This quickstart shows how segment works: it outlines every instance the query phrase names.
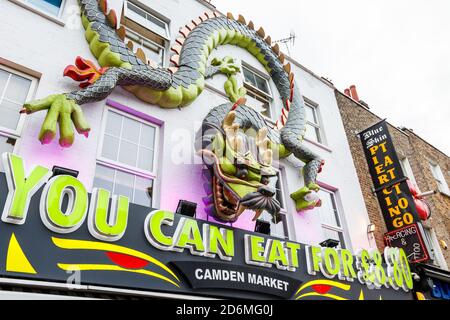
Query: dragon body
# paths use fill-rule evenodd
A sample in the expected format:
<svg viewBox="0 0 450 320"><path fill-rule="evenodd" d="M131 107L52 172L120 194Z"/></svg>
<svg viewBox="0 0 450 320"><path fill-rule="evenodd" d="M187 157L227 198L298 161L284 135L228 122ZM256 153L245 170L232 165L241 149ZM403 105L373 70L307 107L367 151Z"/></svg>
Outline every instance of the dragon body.
<svg viewBox="0 0 450 320"><path fill-rule="evenodd" d="M180 30L180 35L172 49L174 54L171 58L172 68L161 68L147 61L141 49L133 52L132 44L124 42L124 27L117 29L117 18L113 10L108 10L106 0L79 0L82 22L90 49L102 68L97 68L89 61L77 57L76 65L67 67L64 74L80 82L81 89L68 93L51 95L43 99L25 104L22 111L26 114L48 109L39 137L42 144L48 143L54 139L59 124L60 146L70 147L74 140L74 127L78 132L87 136L90 129L80 106L105 99L119 85L143 101L165 108L178 108L188 106L201 94L205 87L205 79L219 73L227 74L228 78L225 89L232 102L213 108L203 122L201 153L212 161L206 161L211 174L211 214L224 221L236 221L244 209L256 210L256 219L265 209L275 217L280 209L280 205L274 197L275 193L269 182L275 173L271 165L274 153L282 158L291 154L306 163L303 169L305 187L290 196L296 201L297 211L319 206L321 201L311 194L318 189L316 177L323 164L321 159L302 144L306 128L306 122L303 98L298 89L289 63L285 64L285 59L278 46L271 44L270 37L266 37L263 29L254 30L253 22L247 23L241 15L237 20L230 13L226 17L216 13L206 13ZM208 65L210 54L216 47L229 44L244 48L259 60L273 79L283 101L282 117L274 126L252 108L243 105L245 90L236 88L235 74L239 71L232 58L215 59ZM254 129L257 146L256 154L252 154L248 149L249 140L239 132Z"/></svg>

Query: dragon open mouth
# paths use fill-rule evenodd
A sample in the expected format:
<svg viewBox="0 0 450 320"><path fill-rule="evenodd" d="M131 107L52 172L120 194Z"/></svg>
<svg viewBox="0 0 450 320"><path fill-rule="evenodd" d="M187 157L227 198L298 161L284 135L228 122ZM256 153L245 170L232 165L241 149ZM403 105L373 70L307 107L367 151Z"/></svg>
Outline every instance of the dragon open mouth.
<svg viewBox="0 0 450 320"><path fill-rule="evenodd" d="M256 213L252 221L256 221L262 214L265 210L274 216L278 216L281 205L274 197L275 193L270 187L260 183L250 182L228 176L222 171L218 162L219 159L211 152L207 150L203 150L203 154L211 157L214 161L214 165L212 179L212 187L216 217L225 222L235 222L242 214L246 210L252 210ZM241 187L246 189L246 195L238 194L233 188Z"/></svg>
<svg viewBox="0 0 450 320"><path fill-rule="evenodd" d="M237 195L222 184L218 178L214 176L212 182L213 184L214 200L217 216L222 219L226 221L237 220L238 217L245 209L239 212L240 207L239 204L239 199Z"/></svg>

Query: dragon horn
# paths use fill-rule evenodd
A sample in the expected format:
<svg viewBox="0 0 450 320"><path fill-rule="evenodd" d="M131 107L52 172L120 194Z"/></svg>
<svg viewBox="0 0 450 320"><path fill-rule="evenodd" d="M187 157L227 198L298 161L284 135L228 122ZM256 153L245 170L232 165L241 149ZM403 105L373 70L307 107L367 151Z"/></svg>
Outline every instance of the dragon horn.
<svg viewBox="0 0 450 320"><path fill-rule="evenodd" d="M135 54L136 54L136 57L140 59L142 62L147 63L147 59L145 54L143 50L140 48L138 48Z"/></svg>
<svg viewBox="0 0 450 320"><path fill-rule="evenodd" d="M102 11L106 16L108 8L107 4L107 0L98 0L99 6Z"/></svg>
<svg viewBox="0 0 450 320"><path fill-rule="evenodd" d="M263 40L265 37L265 31L261 26L260 28L257 32L257 33Z"/></svg>
<svg viewBox="0 0 450 320"><path fill-rule="evenodd" d="M124 26L121 26L116 32L119 37L122 41L124 41L126 36L126 28L125 30Z"/></svg>
<svg viewBox="0 0 450 320"><path fill-rule="evenodd" d="M132 52L134 45L132 41L128 41L127 46Z"/></svg>
<svg viewBox="0 0 450 320"><path fill-rule="evenodd" d="M107 17L108 20L111 27L116 28L117 28L118 23L117 16L114 9L111 9L108 14Z"/></svg>
<svg viewBox="0 0 450 320"><path fill-rule="evenodd" d="M291 65L290 63L286 63L288 64L284 65L284 69L286 72L286 73L290 74L291 72Z"/></svg>
<svg viewBox="0 0 450 320"><path fill-rule="evenodd" d="M272 47L272 49L274 52L275 53L278 55L280 53L280 49L278 43L274 43L276 44Z"/></svg>
<svg viewBox="0 0 450 320"><path fill-rule="evenodd" d="M240 14L237 21L242 24L245 25L247 24L245 18Z"/></svg>

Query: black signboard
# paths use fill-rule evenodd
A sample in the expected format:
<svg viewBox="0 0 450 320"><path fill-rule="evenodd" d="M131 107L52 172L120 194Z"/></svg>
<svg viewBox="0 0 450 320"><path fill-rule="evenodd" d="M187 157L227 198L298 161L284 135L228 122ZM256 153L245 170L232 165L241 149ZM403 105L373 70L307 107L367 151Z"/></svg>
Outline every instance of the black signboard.
<svg viewBox="0 0 450 320"><path fill-rule="evenodd" d="M194 289L212 289L227 288L231 290L237 290L258 293L262 293L279 298L287 299L291 298L303 282L298 279L288 276L288 274L278 274L271 271L261 270L257 271L253 268L224 263L201 263L189 261L178 261L173 264L183 272L189 282Z"/></svg>
<svg viewBox="0 0 450 320"><path fill-rule="evenodd" d="M424 251L425 246L421 235L420 226L416 224L414 224L404 228L385 234L385 241L387 246L392 247L396 247L403 248L407 254L408 260L412 263L417 263L425 261L429 259L428 253L426 249Z"/></svg>
<svg viewBox="0 0 450 320"><path fill-rule="evenodd" d="M412 300L412 293L387 287L374 290L356 280L348 281L339 278L329 279L319 273L312 275L307 272L306 245L291 243L290 249L281 247L288 242L259 234L217 225L171 213L174 218L170 224L161 223L157 225L153 233L148 233L150 213L160 212L147 207L130 204L128 221L125 232L119 240L109 241L102 241L93 237L89 228L88 218L75 230L64 234L49 230L48 226L43 223L40 210L41 197L46 190L42 186L31 199L26 219L22 225L0 221L0 277L19 278L24 284L28 280L51 282L65 288L76 290L78 286L91 286L113 288L208 297L252 299L297 299L308 300L315 299L372 300ZM218 256L213 256L187 249L176 249L161 248L152 243L152 239L160 230L159 237L168 240L175 238L176 230L179 225L193 226L200 231L197 236L208 237L201 230L220 228L231 233L233 250L227 262ZM264 266L247 263L246 241L257 238L254 244L255 259L264 259L264 247L273 249L273 256L277 259L285 255L286 251L290 252L289 261L295 260L298 267L292 270ZM3 211L8 193L8 188L4 173L0 173L0 212ZM357 270L356 259L353 259L353 268ZM186 234L185 241L193 235ZM335 268L331 263L328 268Z"/></svg>
<svg viewBox="0 0 450 320"><path fill-rule="evenodd" d="M387 122L384 120L359 133L377 197L388 232L386 238L391 238L391 234L395 235L397 231L406 230L415 230L414 235L409 235L394 243L399 247L405 249L406 254L410 257L414 257L419 256L419 259L411 258L409 262L423 261L428 259L427 249L423 243L420 228L418 228L420 221L414 201L401 166L389 131Z"/></svg>
<svg viewBox="0 0 450 320"><path fill-rule="evenodd" d="M365 155L368 163L369 169L373 182L374 186L377 191L405 180L405 178L389 132L387 122L384 120L363 131L359 134L362 142Z"/></svg>

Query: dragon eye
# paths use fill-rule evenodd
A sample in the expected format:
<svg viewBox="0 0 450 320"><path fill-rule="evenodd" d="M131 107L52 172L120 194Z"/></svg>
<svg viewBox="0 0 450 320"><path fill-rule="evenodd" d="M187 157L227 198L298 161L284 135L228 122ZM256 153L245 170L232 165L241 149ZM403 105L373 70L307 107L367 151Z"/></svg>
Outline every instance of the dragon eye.
<svg viewBox="0 0 450 320"><path fill-rule="evenodd" d="M248 177L248 173L249 173L247 169L245 168L238 168L236 175L239 179L246 179Z"/></svg>
<svg viewBox="0 0 450 320"><path fill-rule="evenodd" d="M261 183L265 185L268 185L270 182L270 178L267 176L262 176L261 179Z"/></svg>

